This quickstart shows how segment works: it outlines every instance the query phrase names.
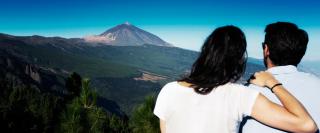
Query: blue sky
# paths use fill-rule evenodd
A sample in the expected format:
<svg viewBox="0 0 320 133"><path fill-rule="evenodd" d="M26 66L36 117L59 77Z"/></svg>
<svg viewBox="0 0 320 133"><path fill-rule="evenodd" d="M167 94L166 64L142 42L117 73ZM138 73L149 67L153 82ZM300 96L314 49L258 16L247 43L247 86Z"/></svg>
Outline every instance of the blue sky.
<svg viewBox="0 0 320 133"><path fill-rule="evenodd" d="M261 58L261 52L260 45L263 40L263 30L266 24L278 21L288 21L293 22L308 32L310 37L310 41L307 53L304 59L309 60L320 60L320 34L320 0L306 0L302 1L286 0L258 0L254 1L250 0L238 1L226 0L222 1L208 0L159 0L155 1L149 0L1 0L0 9L0 32L16 35L34 35L72 37L82 37L87 35L98 34L118 24L128 21L137 26L159 36L165 40L179 47L198 51L204 40L212 31L216 27L230 24L238 26L243 29L246 34L248 42L248 52L251 57Z"/></svg>

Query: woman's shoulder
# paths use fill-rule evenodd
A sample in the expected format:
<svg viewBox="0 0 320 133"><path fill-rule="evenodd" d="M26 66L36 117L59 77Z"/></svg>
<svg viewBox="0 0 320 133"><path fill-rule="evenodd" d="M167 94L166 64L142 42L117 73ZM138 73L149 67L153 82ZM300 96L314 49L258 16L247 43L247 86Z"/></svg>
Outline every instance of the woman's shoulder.
<svg viewBox="0 0 320 133"><path fill-rule="evenodd" d="M224 87L228 88L224 90L226 90L238 93L241 92L246 92L244 93L249 92L259 92L249 87L243 85L239 83L228 83L224 85Z"/></svg>
<svg viewBox="0 0 320 133"><path fill-rule="evenodd" d="M162 89L169 88L175 88L180 85L178 83L177 81L171 81L173 82L166 83L163 87Z"/></svg>
<svg viewBox="0 0 320 133"><path fill-rule="evenodd" d="M258 92L258 91L251 88L243 85L239 83L227 83L227 84L217 87L219 88L214 89L219 92L226 93L234 94L249 93L253 93ZM178 93L185 92L187 93L194 92L192 88L188 87L183 85L177 81L173 81L166 84L165 84L161 90L162 93Z"/></svg>
<svg viewBox="0 0 320 133"><path fill-rule="evenodd" d="M162 87L161 91L170 90L171 90L177 87L178 85L177 81L173 81L168 83L167 83Z"/></svg>
<svg viewBox="0 0 320 133"><path fill-rule="evenodd" d="M221 88L224 88L230 90L234 90L247 88L247 87L241 84L237 83L228 83L221 86Z"/></svg>
<svg viewBox="0 0 320 133"><path fill-rule="evenodd" d="M187 91L190 90L185 88L189 88L189 87L181 85L178 81L173 81L171 82L170 82L164 85L161 90L162 92L166 92L175 93L183 91Z"/></svg>

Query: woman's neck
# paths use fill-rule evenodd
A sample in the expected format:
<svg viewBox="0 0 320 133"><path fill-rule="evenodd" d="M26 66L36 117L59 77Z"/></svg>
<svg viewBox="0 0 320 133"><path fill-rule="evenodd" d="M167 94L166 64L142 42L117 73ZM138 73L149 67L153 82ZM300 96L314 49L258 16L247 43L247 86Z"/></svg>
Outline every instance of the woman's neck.
<svg viewBox="0 0 320 133"><path fill-rule="evenodd" d="M190 87L194 84L189 83L185 81L177 81L178 84L185 87Z"/></svg>

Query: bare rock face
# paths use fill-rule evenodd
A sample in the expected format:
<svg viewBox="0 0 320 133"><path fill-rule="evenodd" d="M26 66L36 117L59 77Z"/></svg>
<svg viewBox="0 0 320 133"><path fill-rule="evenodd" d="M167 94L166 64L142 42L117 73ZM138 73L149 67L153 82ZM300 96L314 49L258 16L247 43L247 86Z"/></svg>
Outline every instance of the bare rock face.
<svg viewBox="0 0 320 133"><path fill-rule="evenodd" d="M8 49L0 49L0 81L7 81L10 86L15 87L28 86L36 89L40 91L49 92L53 92L59 94L64 94L64 85L65 77L69 74L65 73L67 74L62 73L60 69L56 69L44 66L40 66L31 62L26 58L20 58L19 54L17 57L17 53Z"/></svg>
<svg viewBox="0 0 320 133"><path fill-rule="evenodd" d="M27 75L28 75L34 80L39 83L41 83L41 79L40 75L37 71L36 69L29 65L26 65L25 72Z"/></svg>
<svg viewBox="0 0 320 133"><path fill-rule="evenodd" d="M161 75L145 71L141 71L142 75L139 77L134 78L134 80L138 80L147 81L156 82L158 81L167 79L168 77Z"/></svg>

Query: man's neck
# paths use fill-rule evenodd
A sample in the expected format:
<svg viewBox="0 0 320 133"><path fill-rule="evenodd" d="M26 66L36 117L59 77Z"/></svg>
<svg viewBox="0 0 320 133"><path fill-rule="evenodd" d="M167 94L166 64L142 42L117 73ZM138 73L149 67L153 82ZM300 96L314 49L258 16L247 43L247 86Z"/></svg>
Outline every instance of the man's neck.
<svg viewBox="0 0 320 133"><path fill-rule="evenodd" d="M267 69L269 69L273 67L277 67L277 66L271 63L268 63L267 65Z"/></svg>
<svg viewBox="0 0 320 133"><path fill-rule="evenodd" d="M276 67L276 65L274 65L272 61L271 62L270 58L267 57L267 59L265 56L264 61L265 65L267 69L269 69L273 67Z"/></svg>

